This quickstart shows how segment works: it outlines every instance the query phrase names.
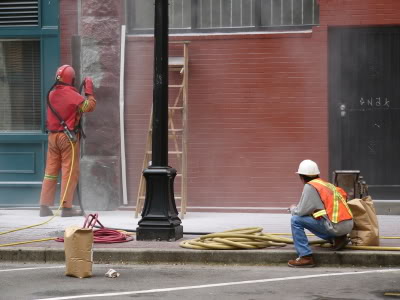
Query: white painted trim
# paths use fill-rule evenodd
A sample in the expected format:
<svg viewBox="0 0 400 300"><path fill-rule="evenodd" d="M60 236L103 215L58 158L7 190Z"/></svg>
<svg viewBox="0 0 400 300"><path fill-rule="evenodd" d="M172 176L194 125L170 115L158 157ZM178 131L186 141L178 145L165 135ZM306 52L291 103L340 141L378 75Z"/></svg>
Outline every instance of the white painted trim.
<svg viewBox="0 0 400 300"><path fill-rule="evenodd" d="M125 53L126 29L126 25L121 25L121 38L120 61L120 76L119 99L120 123L120 140L121 168L122 190L123 204L126 205L128 204L127 195L126 169L126 164L125 141L125 137L124 124L125 126L124 117L124 75Z"/></svg>
<svg viewBox="0 0 400 300"><path fill-rule="evenodd" d="M262 32L264 31L250 32L245 32L223 33L191 33L173 34L169 34L170 38L171 37L177 36L175 37L184 36L195 36L193 37L200 36L222 36L243 35L270 35L291 34L307 34L312 33L312 30L304 30L302 31L276 31L272 32L268 31ZM150 37L154 37L154 34L129 34L128 36Z"/></svg>

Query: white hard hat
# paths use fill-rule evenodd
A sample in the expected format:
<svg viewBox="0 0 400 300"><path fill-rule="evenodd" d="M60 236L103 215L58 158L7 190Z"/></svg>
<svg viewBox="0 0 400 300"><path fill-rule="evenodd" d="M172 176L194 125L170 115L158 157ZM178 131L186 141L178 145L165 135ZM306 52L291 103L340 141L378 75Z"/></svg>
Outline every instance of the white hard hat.
<svg viewBox="0 0 400 300"><path fill-rule="evenodd" d="M309 176L319 175L320 173L318 166L314 161L310 160L303 160L300 164L297 172L295 173L299 174Z"/></svg>

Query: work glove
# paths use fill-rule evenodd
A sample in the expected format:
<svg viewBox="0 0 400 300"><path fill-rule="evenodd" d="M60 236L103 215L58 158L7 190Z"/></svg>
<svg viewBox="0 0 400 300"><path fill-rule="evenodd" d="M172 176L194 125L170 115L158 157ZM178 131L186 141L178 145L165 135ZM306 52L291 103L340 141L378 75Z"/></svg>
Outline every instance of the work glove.
<svg viewBox="0 0 400 300"><path fill-rule="evenodd" d="M84 80L84 92L86 96L92 95L93 97L94 93L94 87L92 79L89 77L85 77Z"/></svg>

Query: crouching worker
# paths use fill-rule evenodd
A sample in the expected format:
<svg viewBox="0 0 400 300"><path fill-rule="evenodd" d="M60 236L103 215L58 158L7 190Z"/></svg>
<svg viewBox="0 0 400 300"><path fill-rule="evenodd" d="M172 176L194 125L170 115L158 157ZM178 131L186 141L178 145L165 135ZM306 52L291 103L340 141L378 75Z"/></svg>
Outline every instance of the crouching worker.
<svg viewBox="0 0 400 300"><path fill-rule="evenodd" d="M314 267L315 265L312 254L305 231L305 228L320 238L327 241L333 245L333 249L337 251L342 249L348 244L349 240L347 234L350 233L353 227L353 221L351 212L346 202L347 195L344 190L319 178L320 173L318 166L314 161L309 160L305 160L300 163L298 171L300 178L304 185L303 191L298 205L292 205L289 209L292 215L291 220L291 227L294 245L298 255L297 259L291 260L287 263L291 267Z"/></svg>
<svg viewBox="0 0 400 300"><path fill-rule="evenodd" d="M93 92L93 84L91 78L85 78L84 84L86 99L74 88L75 74L74 69L68 65L63 65L56 71L56 81L48 94L47 99L48 108L47 112L48 148L45 174L42 187L40 202L40 217L50 216L54 215L49 206L55 205L54 204L58 176L60 169L62 174L60 195L62 208L61 217L69 217L82 215L81 211L72 209L73 196L79 179L79 171L80 145L79 140L83 134L80 125L80 120L83 113L90 112L95 109L96 103Z"/></svg>

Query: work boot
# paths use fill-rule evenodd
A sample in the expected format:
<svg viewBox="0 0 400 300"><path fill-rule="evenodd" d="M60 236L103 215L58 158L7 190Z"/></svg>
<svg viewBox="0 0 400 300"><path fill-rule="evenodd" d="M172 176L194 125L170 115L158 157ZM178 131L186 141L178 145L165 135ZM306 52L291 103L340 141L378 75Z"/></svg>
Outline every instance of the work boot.
<svg viewBox="0 0 400 300"><path fill-rule="evenodd" d="M333 246L332 249L336 251L338 251L346 247L346 246L350 241L346 234L342 236L339 236L334 238Z"/></svg>
<svg viewBox="0 0 400 300"><path fill-rule="evenodd" d="M293 260L291 260L288 262L288 266L298 268L308 268L315 267L315 264L312 256L310 255L308 256L299 257Z"/></svg>
<svg viewBox="0 0 400 300"><path fill-rule="evenodd" d="M53 212L52 211L48 206L44 205L40 205L40 217L53 216Z"/></svg>
<svg viewBox="0 0 400 300"><path fill-rule="evenodd" d="M76 210L72 208L67 208L63 207L61 213L61 217L68 217L83 216L83 212L79 210Z"/></svg>

